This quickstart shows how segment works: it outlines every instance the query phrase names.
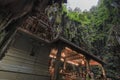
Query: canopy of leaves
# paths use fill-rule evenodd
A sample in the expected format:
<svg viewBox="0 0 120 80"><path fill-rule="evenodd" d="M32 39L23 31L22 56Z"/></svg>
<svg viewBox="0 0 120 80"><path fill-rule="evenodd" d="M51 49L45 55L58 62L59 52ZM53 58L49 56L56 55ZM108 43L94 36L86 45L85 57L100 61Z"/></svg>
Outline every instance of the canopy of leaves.
<svg viewBox="0 0 120 80"><path fill-rule="evenodd" d="M118 0L99 0L99 2L97 6L93 6L90 10L91 11L87 11L81 12L80 9L75 10L73 11L70 9L67 10L65 6L63 6L63 12L61 13L66 13L66 15L65 19L67 23L64 24L63 35L63 36L76 44L92 53L97 56L99 56L99 57L107 62L109 62L110 63L106 66L107 76L112 78L112 80L119 80L118 77L119 75L120 77L120 65L118 61L120 60L120 52L119 50L120 46L118 38L119 40L120 38L120 19L119 20L120 14L120 1Z"/></svg>

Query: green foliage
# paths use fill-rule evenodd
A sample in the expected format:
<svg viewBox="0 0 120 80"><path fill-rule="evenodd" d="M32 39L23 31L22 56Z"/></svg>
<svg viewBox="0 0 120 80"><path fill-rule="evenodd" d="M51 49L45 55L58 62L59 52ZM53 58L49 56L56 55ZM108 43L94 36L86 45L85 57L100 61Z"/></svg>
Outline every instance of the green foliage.
<svg viewBox="0 0 120 80"><path fill-rule="evenodd" d="M119 0L99 0L98 6L94 6L89 10L91 11L86 11L82 12L78 11L76 12L69 10L68 11L64 5L64 11L62 11L67 13L66 17L67 16L68 17L67 22L68 23L64 24L64 28L65 32L63 33L66 38L83 48L98 56L99 56L106 61L109 62L108 66L106 67L107 75L108 76L112 78L112 80L118 80L117 77L118 76L120 76L119 73L120 75L119 69L117 69L120 64L118 62L120 59L120 55L118 55L120 52L119 50L115 50L117 49L113 47L109 49L108 45L117 46L117 48L119 48L118 45L120 46L117 41L116 38L116 34L113 33L119 33L120 29L118 30L113 28L120 25L120 18L119 20L120 14L120 5ZM74 35L74 37L69 37L72 35ZM77 31L73 31L77 29ZM119 52L115 52L118 51L119 51ZM115 53L116 55L114 55ZM72 31L74 32L71 32Z"/></svg>

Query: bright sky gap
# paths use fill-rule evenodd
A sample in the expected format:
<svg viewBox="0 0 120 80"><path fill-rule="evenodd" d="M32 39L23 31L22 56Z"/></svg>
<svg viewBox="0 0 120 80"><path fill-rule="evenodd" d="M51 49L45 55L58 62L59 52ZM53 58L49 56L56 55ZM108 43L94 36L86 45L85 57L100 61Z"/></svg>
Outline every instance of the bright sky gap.
<svg viewBox="0 0 120 80"><path fill-rule="evenodd" d="M81 9L81 11L87 10L88 12L92 6L96 6L99 0L68 0L67 7L70 8L68 7L72 8L73 11L76 7L77 7Z"/></svg>

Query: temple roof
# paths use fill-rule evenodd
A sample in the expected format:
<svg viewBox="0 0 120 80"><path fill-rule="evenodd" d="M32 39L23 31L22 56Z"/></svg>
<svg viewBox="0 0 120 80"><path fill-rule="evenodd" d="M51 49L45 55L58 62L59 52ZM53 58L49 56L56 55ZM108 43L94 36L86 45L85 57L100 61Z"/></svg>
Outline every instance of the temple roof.
<svg viewBox="0 0 120 80"><path fill-rule="evenodd" d="M37 39L37 40L47 44L56 44L61 43L59 44L63 47L67 47L77 52L78 53L79 53L87 57L88 58L93 60L103 65L106 64L103 60L99 59L98 57L94 55L89 52L86 51L75 44L62 37L58 37L57 39L51 41L42 39L42 38L35 36L35 35L28 32L23 29L19 28L19 30L17 31L19 31L23 34L25 34L30 37Z"/></svg>
<svg viewBox="0 0 120 80"><path fill-rule="evenodd" d="M74 50L78 52L79 53L83 54L83 55L88 57L89 58L94 60L101 64L107 64L102 60L98 58L98 57L94 55L89 52L86 51L75 44L62 37L60 37L55 40L50 43L53 43L60 42L66 46L69 47Z"/></svg>

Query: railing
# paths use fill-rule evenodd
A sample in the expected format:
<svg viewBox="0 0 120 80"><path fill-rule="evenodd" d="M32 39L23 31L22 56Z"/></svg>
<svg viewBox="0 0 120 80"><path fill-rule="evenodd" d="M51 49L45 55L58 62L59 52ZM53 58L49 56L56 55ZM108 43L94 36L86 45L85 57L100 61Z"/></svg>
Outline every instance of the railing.
<svg viewBox="0 0 120 80"><path fill-rule="evenodd" d="M52 28L51 27L48 19L47 16L46 16L43 14L39 14L39 16L37 17L33 16L29 16L26 20L25 18L25 21L22 23L21 28L26 30L35 35L41 38L48 39L46 40L51 40L52 38Z"/></svg>

